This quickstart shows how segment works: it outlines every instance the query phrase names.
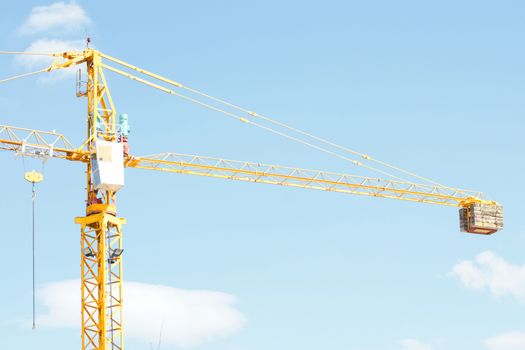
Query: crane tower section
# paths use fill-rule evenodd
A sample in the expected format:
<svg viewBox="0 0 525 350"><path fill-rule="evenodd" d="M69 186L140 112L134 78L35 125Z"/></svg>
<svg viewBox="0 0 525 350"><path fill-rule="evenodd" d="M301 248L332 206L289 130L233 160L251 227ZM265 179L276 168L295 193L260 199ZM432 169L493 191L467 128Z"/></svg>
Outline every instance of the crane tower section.
<svg viewBox="0 0 525 350"><path fill-rule="evenodd" d="M88 156L86 176L86 216L75 218L75 222L81 226L81 306L82 350L120 350L124 348L122 313L122 229L125 219L117 217L116 202L116 193L124 184L123 146L117 142L118 136L116 112L101 65L101 58L99 52L92 50L86 50L81 61L86 63L88 80L86 86L86 93L78 95L87 97L87 124L88 128L87 139L81 148L86 150Z"/></svg>

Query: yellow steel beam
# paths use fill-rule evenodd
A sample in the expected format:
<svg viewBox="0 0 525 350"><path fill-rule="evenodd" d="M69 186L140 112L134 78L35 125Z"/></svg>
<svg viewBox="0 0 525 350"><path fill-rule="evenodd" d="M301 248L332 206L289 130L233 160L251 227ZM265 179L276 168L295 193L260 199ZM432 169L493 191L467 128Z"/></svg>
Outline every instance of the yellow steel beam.
<svg viewBox="0 0 525 350"><path fill-rule="evenodd" d="M7 150L16 152L23 155L25 151L51 150L51 157L87 162L89 158L87 152L81 149L75 148L69 140L62 134L51 131L50 132L4 125L0 125L0 150Z"/></svg>
<svg viewBox="0 0 525 350"><path fill-rule="evenodd" d="M451 188L438 185L419 184L392 180L312 170L230 160L198 156L169 153L165 153L156 155L129 159L126 164L128 167L210 177L295 187L385 198L450 206L462 207L469 203L495 203L490 201L483 200L481 192Z"/></svg>
<svg viewBox="0 0 525 350"><path fill-rule="evenodd" d="M481 192L454 188L431 184L423 184L329 172L238 161L207 157L170 153L165 153L156 155L143 157L128 156L126 160L126 166L136 168L228 179L313 189L410 201L443 205L464 207L473 203L496 203L484 199ZM0 126L0 149L21 152L23 144L29 147L53 148L53 157L76 161L89 162L89 151L73 147L72 143L62 134L8 126ZM91 138L96 131L96 127L91 124ZM105 118L114 118L113 112ZM112 135L113 131L109 131L106 135Z"/></svg>
<svg viewBox="0 0 525 350"><path fill-rule="evenodd" d="M122 226L126 223L125 219L115 217L112 213L103 211L98 213L76 218L75 222L81 226L81 277L82 285L81 290L82 350L88 350L123 349L122 314L122 256L111 258L111 254L117 249L122 249Z"/></svg>

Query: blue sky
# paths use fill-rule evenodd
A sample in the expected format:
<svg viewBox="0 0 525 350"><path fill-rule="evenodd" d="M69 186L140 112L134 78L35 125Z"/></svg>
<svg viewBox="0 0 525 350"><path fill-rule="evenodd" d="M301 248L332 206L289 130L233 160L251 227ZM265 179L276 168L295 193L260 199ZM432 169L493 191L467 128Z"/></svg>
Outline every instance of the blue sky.
<svg viewBox="0 0 525 350"><path fill-rule="evenodd" d="M149 301L165 290L165 305L130 310L127 347L148 350L164 318L179 320L186 328L167 325L161 349L238 350L286 349L405 350L513 350L525 348L525 285L523 204L524 94L523 2L515 1L453 1L427 2L401 1L250 2L240 1L159 2L133 5L125 1L60 3L23 1L4 4L0 24L0 49L73 47L88 34L98 50L181 82L451 186L480 190L505 206L506 230L488 237L459 233L457 209L378 199L127 169L126 186L119 195L119 215L129 219L125 229L125 278L135 290L148 291ZM0 345L6 348L32 349L38 346L68 349L80 346L79 330L60 314L78 306L72 296L79 273L79 230L72 218L83 215L84 172L82 165L54 159L45 164L45 181L38 187L38 274L40 327L34 332L26 324L31 315L30 186L23 179L23 161L6 152L0 154L2 184L2 287L0 291ZM168 151L361 174L358 168L336 159L108 73L108 79L118 112L130 114L132 154L141 155ZM57 74L0 84L0 124L63 132L77 145L85 134L85 99L76 99L72 74ZM40 68L40 62L19 60L0 56L0 78ZM190 311L159 316L162 310L179 310L179 302ZM219 315L216 322L206 323L196 315ZM44 12L45 20L31 21L35 14ZM42 166L37 162L26 160L25 168Z"/></svg>

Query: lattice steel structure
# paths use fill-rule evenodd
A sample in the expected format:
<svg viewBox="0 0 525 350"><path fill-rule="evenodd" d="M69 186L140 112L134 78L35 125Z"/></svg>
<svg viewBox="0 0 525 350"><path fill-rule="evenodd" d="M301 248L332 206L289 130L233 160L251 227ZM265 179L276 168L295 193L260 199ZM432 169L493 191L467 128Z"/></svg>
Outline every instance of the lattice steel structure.
<svg viewBox="0 0 525 350"><path fill-rule="evenodd" d="M116 192L110 191L100 191L94 188L92 173L93 165L90 160L87 164L86 179L86 216L77 218L76 222L81 225L82 313L82 349L91 350L107 349L118 350L123 349L122 294L122 256L113 256L117 249L122 250L122 226L125 220L116 217ZM88 79L85 93L78 91L77 96L87 96L87 139L81 147L86 149L90 156L96 153L95 143L100 140L112 142L116 142L117 135L116 124L116 113L101 65L101 58L97 51L90 50L85 56L85 62L87 66Z"/></svg>
<svg viewBox="0 0 525 350"><path fill-rule="evenodd" d="M231 117L324 151L322 148L289 136L247 118L260 118L359 156L365 161L375 161L371 157L341 147L248 110L190 88L89 48L81 52L68 52L47 55L55 57L54 63L49 67L40 71L23 75L19 77L85 64L87 68L87 82L78 81L77 96L87 98L87 133L85 143L75 148L66 137L53 131L49 132L0 125L0 150L12 151L20 155L41 158L58 158L86 163L86 191L85 216L75 218L81 229L81 277L82 289L81 298L82 350L120 350L124 348L122 309L123 305L122 274L122 228L126 220L117 216L117 191L96 189L93 180L93 162L97 155L96 143L100 141L113 143L118 142L116 112L104 74L105 69ZM480 192L464 190L441 185L422 177L416 176L427 183L417 183L397 178L376 178L320 171L173 153L164 153L151 156L137 157L125 153L123 166L143 169L311 189L457 207L462 208L462 229L468 232L488 234L493 233L502 227L502 212L497 202L484 199ZM187 96L173 90L174 88L185 89L195 94L231 108L232 112ZM156 80L155 83L104 63L103 59ZM412 176L416 175L379 161L375 162ZM475 217L478 203L484 206L483 217ZM373 168L355 160L339 156L355 165ZM495 221L499 226L485 228L484 223ZM247 117L236 115L238 111L246 113ZM491 213L497 213L497 220L492 220ZM469 226L472 221L478 225L475 229ZM13 77L0 82L8 81L18 77Z"/></svg>

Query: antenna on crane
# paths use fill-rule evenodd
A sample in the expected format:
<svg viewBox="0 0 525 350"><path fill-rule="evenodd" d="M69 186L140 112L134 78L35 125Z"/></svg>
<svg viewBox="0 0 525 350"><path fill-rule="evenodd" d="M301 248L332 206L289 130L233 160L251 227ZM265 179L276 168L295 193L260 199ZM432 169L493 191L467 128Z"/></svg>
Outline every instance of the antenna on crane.
<svg viewBox="0 0 525 350"><path fill-rule="evenodd" d="M43 174L33 170L34 171L26 172L24 176L26 180L32 184L32 329L34 330L36 327L36 304L35 281L36 274L35 263L35 210L36 190L35 185L43 180Z"/></svg>

